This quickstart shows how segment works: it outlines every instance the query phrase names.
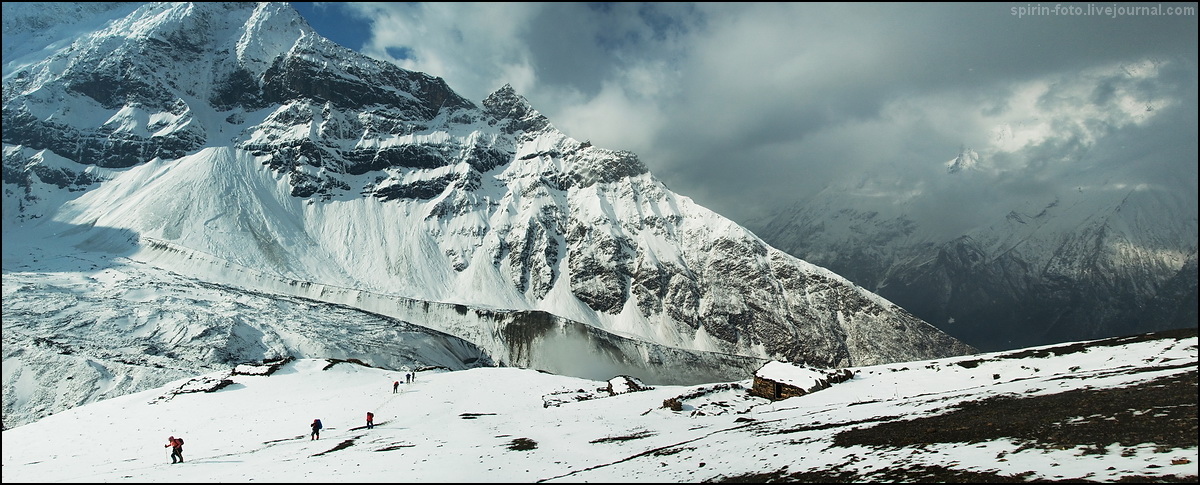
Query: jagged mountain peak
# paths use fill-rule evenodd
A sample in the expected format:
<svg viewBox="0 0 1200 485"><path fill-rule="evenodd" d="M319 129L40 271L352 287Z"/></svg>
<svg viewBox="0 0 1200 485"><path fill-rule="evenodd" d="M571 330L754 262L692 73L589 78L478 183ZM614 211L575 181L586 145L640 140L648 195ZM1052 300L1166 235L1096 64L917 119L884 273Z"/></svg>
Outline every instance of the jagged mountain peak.
<svg viewBox="0 0 1200 485"><path fill-rule="evenodd" d="M175 159L219 139L253 150L263 145L264 135L270 144L302 145L305 153L268 163L278 169L302 159L317 162L329 158L344 158L345 140L374 139L377 134L391 132L411 133L429 130L439 114L476 107L449 88L442 79L369 58L319 36L291 6L283 3L244 4L148 4L54 49L43 59L26 63L4 77L5 142L35 149L50 149L80 163L102 167L130 167L154 158ZM362 148L373 155L352 155L349 172L394 164L376 145ZM275 110L264 119L273 134L260 131L263 108ZM296 131L284 134L283 126ZM365 116L348 115L353 110Z"/></svg>
<svg viewBox="0 0 1200 485"><path fill-rule="evenodd" d="M287 3L179 3L147 3L128 15L79 37L39 62L5 68L5 97L32 95L43 89L49 92L32 98L55 97L59 89L87 95L108 109L124 106L178 111L180 105L203 101L222 111L240 108L248 112L297 97L355 107L379 104L412 105L417 117L430 120L440 108L473 107L472 103L456 94L439 78L369 58L319 36L301 15Z"/></svg>
<svg viewBox="0 0 1200 485"><path fill-rule="evenodd" d="M536 159L548 161L560 175L559 186L564 189L572 186L587 187L599 182L611 182L649 173L648 169L633 152L595 147L588 141L580 142L558 131L546 117L534 108L530 102L509 84L505 84L483 100L482 107L491 125L498 127L503 134L514 135L523 142L524 147L515 150L513 154L516 160L523 161Z"/></svg>
<svg viewBox="0 0 1200 485"><path fill-rule="evenodd" d="M260 76L272 60L288 52L302 39L321 39L304 19L287 4L277 3L176 2L143 4L134 11L76 39L68 45L60 47L44 61L7 72L5 77L17 89L24 92L40 89L44 83L66 78L68 88L97 91L103 88L89 85L104 81L151 86L166 84L182 94L203 96L206 87L237 69L247 69ZM100 97L96 100L109 107L130 101L129 96ZM112 71L129 71L123 76L114 78ZM107 91L128 92L111 85ZM154 69L168 64L172 69ZM135 99L144 104L149 99Z"/></svg>
<svg viewBox="0 0 1200 485"><path fill-rule="evenodd" d="M482 106L487 114L503 124L502 128L506 133L527 132L536 132L553 128L547 118L531 106L526 98L518 94L510 84L506 84L482 100Z"/></svg>
<svg viewBox="0 0 1200 485"><path fill-rule="evenodd" d="M506 83L496 90L487 97L488 100L495 99L497 100L492 103L504 102L499 100L512 99L521 101L525 101L523 97L519 95L510 83ZM485 100L485 104L489 103Z"/></svg>
<svg viewBox="0 0 1200 485"><path fill-rule="evenodd" d="M541 115L532 106L527 99L517 93L511 85L507 83L489 95L484 99L482 104L485 109L499 117L506 118L519 119L533 115Z"/></svg>
<svg viewBox="0 0 1200 485"><path fill-rule="evenodd" d="M145 4L132 14L95 33L100 36L152 42L161 47L173 47L198 51L223 51L232 47L239 61L253 63L271 60L285 53L303 38L311 42L324 40L293 7L284 2L157 2Z"/></svg>
<svg viewBox="0 0 1200 485"><path fill-rule="evenodd" d="M953 174L976 169L979 165L980 157L976 151L970 148L962 147L959 152L959 155L945 164L947 168L947 172Z"/></svg>

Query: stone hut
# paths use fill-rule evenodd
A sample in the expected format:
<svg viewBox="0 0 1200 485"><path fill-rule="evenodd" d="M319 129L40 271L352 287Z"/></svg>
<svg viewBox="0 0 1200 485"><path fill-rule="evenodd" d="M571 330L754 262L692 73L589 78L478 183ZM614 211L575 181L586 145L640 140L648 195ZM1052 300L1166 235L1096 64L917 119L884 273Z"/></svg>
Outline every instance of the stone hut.
<svg viewBox="0 0 1200 485"><path fill-rule="evenodd" d="M614 395L653 389L653 387L647 386L639 379L625 375L619 375L609 380L605 389L610 395Z"/></svg>
<svg viewBox="0 0 1200 485"><path fill-rule="evenodd" d="M770 361L758 369L755 373L752 387L749 392L752 395L773 400L780 400L803 395L826 388L835 383L843 382L851 378L853 373L846 369L816 369L800 364L787 363L776 361Z"/></svg>

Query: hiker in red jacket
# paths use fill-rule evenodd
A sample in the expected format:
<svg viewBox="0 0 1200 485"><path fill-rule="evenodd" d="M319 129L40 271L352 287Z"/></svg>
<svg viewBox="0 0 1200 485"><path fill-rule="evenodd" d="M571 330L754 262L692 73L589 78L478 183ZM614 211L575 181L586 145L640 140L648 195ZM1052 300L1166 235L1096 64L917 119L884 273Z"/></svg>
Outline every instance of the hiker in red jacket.
<svg viewBox="0 0 1200 485"><path fill-rule="evenodd" d="M372 412L367 412L366 415L366 425L367 429L373 429L373 420L374 416Z"/></svg>
<svg viewBox="0 0 1200 485"><path fill-rule="evenodd" d="M168 444L163 447L173 447L171 456L172 460L172 464L179 463L183 463L182 449L183 441L181 438L176 438L170 435Z"/></svg>

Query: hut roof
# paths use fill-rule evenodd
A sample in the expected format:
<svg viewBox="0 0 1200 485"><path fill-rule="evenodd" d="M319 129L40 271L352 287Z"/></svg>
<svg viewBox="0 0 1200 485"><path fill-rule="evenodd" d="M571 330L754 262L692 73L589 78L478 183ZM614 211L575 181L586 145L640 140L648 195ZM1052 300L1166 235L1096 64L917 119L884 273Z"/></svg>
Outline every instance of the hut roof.
<svg viewBox="0 0 1200 485"><path fill-rule="evenodd" d="M826 377L822 372L802 365L793 364L776 361L770 361L756 371L755 376L788 385L807 390L818 387L822 379Z"/></svg>

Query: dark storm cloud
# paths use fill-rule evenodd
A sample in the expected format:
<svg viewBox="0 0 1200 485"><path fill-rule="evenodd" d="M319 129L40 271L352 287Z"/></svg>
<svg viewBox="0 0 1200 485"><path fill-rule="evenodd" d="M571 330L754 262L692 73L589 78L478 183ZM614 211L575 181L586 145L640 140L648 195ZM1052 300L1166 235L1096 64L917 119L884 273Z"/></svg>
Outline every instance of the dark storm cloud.
<svg viewBox="0 0 1200 485"><path fill-rule="evenodd" d="M1195 86L1151 77L1140 81L1123 74L1121 64L1152 58L1164 62L1162 77L1195 70L1195 18L1078 19L1016 18L992 5L916 6L888 5L864 7L825 6L825 11L793 10L782 6L767 15L814 15L833 27L814 26L797 19L801 34L781 34L774 39L791 39L791 46L753 63L763 67L750 75L706 92L712 84L694 87L712 105L682 104L663 130L668 146L684 150L660 155L684 186L705 186L712 207L732 216L746 210L746 195L759 187L758 201L810 193L848 174L884 170L914 185L935 175L963 143L982 150L992 134L988 122L1032 122L1040 118L1048 126L1050 136L1020 151L987 153L1007 171L1001 180L1021 179L1008 185L1013 191L1054 190L1055 180L1072 183L1069 162L1120 163L1115 159L1095 157L1096 141L1137 126L1114 114L1118 85L1126 95L1179 105L1194 96ZM1022 114L1012 105L1018 84L1049 78L1058 84ZM1155 164L1170 173L1194 166L1195 156ZM971 202L984 206L1002 195L987 187L972 192ZM763 80L782 73L789 88L778 89ZM798 58L803 66L790 76L780 67ZM932 196L951 198L960 184ZM1110 66L1107 74L1075 74ZM755 33L741 29L748 46ZM921 187L927 192L943 188L926 183ZM743 117L721 111L745 109ZM1093 95L1090 100L1079 96L1081 90ZM709 173L721 183L705 182ZM1174 144L1189 140L1180 133Z"/></svg>
<svg viewBox="0 0 1200 485"><path fill-rule="evenodd" d="M548 3L537 10L530 20L529 28L523 30L520 38L529 49L530 58L541 85L569 87L586 96L595 96L614 69L632 57L659 55L660 45L689 32L694 24L703 22L703 17L692 5L682 4L607 3L602 4Z"/></svg>

